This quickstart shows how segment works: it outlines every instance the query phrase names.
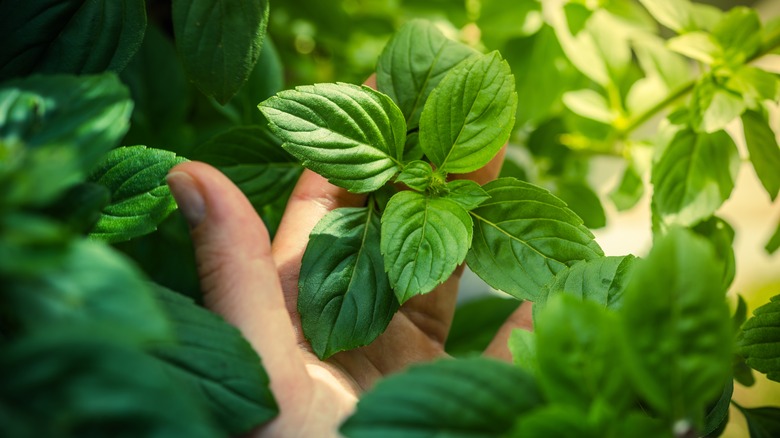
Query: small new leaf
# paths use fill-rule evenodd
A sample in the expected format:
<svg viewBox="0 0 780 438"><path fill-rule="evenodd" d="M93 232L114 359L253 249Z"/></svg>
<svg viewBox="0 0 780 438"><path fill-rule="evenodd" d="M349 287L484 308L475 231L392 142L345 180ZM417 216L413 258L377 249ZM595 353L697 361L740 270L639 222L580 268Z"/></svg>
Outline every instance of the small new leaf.
<svg viewBox="0 0 780 438"><path fill-rule="evenodd" d="M272 129L283 141L283 147L302 162L304 166L327 178L332 183L356 193L365 193L377 190L401 170L406 136L406 125L402 113L389 97L368 87L340 83L336 84L319 84L283 91L258 106L269 121Z"/></svg>
<svg viewBox="0 0 780 438"><path fill-rule="evenodd" d="M780 315L780 294L771 298L770 302L758 308L753 312L753 316L744 323L741 333L738 338L739 354L744 357L747 365L756 370L767 375L770 380L780 382L780 327L777 322Z"/></svg>
<svg viewBox="0 0 780 438"><path fill-rule="evenodd" d="M396 179L396 182L404 184L410 188L420 192L423 192L431 186L434 176L434 172L430 164L424 161L417 160L411 162L406 165Z"/></svg>
<svg viewBox="0 0 780 438"><path fill-rule="evenodd" d="M503 60L498 52L492 52L486 55L476 56L468 59L449 72L433 91L425 104L421 118L419 138L422 149L437 169L450 173L467 173L481 168L491 160L506 142L513 127L517 104L517 95L515 91L515 82L507 62Z"/></svg>
<svg viewBox="0 0 780 438"><path fill-rule="evenodd" d="M472 220L468 213L461 205L447 198L435 197L411 191L404 191L393 196L388 203L381 221L381 248L390 282L401 305L415 295L427 293L446 280L465 258L472 240Z"/></svg>
<svg viewBox="0 0 780 438"><path fill-rule="evenodd" d="M780 150L775 133L770 127L766 117L759 112L750 110L743 114L742 119L746 143L752 164L760 180L773 202L780 191L780 155Z"/></svg>
<svg viewBox="0 0 780 438"><path fill-rule="evenodd" d="M369 207L359 208L339 208L326 215L317 225L312 232L302 260L299 284L298 307L303 331L317 356L324 359L339 351L351 349L369 344L385 330L399 306L388 279L380 250L380 220L376 211Z"/></svg>
<svg viewBox="0 0 780 438"><path fill-rule="evenodd" d="M446 197L462 206L462 207L468 211L472 210L477 207L490 198L490 195L475 182L470 180L455 180L447 183L447 188L449 192Z"/></svg>

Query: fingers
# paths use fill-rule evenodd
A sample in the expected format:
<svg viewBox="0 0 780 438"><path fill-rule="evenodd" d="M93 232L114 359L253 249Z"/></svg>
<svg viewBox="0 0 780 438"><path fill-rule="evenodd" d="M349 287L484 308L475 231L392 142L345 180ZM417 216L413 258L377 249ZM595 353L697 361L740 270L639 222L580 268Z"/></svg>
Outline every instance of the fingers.
<svg viewBox="0 0 780 438"><path fill-rule="evenodd" d="M300 389L310 381L294 337L292 326L285 308L280 284L272 257L267 230L249 202L235 185L219 171L204 163L188 162L174 167L166 179L182 213L189 222L206 306L240 329L261 357L271 379L272 391L277 394Z"/></svg>
<svg viewBox="0 0 780 438"><path fill-rule="evenodd" d="M512 331L516 329L533 330L532 311L532 303L529 301L524 301L517 310L513 312L500 328L484 352L484 355L509 362L513 360L507 344Z"/></svg>

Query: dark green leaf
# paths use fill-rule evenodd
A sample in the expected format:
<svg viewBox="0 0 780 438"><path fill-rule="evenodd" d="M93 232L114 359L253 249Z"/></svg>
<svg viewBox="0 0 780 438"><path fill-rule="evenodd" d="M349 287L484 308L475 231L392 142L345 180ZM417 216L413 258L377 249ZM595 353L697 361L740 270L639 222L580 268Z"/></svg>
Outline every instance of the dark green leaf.
<svg viewBox="0 0 780 438"><path fill-rule="evenodd" d="M545 190L531 184L509 178L501 178L482 187L492 197L470 213L475 217L474 237L472 247L467 256L467 262L470 268L491 286L504 291L518 298L536 300L542 288L557 272L579 260L588 260L600 257L603 253L590 232L582 224L582 220L560 200Z"/></svg>
<svg viewBox="0 0 780 438"><path fill-rule="evenodd" d="M445 349L448 354L455 356L464 356L475 353L481 353L490 343L503 323L518 307L520 303L516 300L493 296L487 296L461 304L456 309L447 339Z"/></svg>
<svg viewBox="0 0 780 438"><path fill-rule="evenodd" d="M0 217L0 273L7 275L36 276L42 272L58 265L68 256L73 236L63 225L38 215L13 212L5 212Z"/></svg>
<svg viewBox="0 0 780 438"><path fill-rule="evenodd" d="M746 387L752 387L755 383L755 377L753 374L753 370L746 363L744 358L738 354L735 354L732 363L732 373L735 381Z"/></svg>
<svg viewBox="0 0 780 438"><path fill-rule="evenodd" d="M480 27L482 41L489 47L495 49L501 49L505 42L511 38L529 36L537 32L543 24L540 4L533 0L519 0L510 7L502 0L483 0L480 5L479 17L476 23Z"/></svg>
<svg viewBox="0 0 780 438"><path fill-rule="evenodd" d="M398 300L402 304L415 295L427 293L446 280L465 258L472 240L472 220L467 211L459 204L446 198L433 197L410 191L404 191L393 196L387 206L381 220L381 249L389 279Z"/></svg>
<svg viewBox="0 0 780 438"><path fill-rule="evenodd" d="M394 375L379 382L376 387L361 398L356 411L341 427L340 432L350 438L373 437L380 438L414 438L451 436L460 438L495 437L508 432L518 415L522 415L541 405L542 399L532 378L522 371L508 364L484 358L446 359L424 365L418 365L401 374Z"/></svg>
<svg viewBox="0 0 780 438"><path fill-rule="evenodd" d="M750 438L773 438L780 435L780 408L773 407L746 408L735 404L745 417L747 421Z"/></svg>
<svg viewBox="0 0 780 438"><path fill-rule="evenodd" d="M258 210L280 198L284 198L291 191L303 168L291 156L282 149L280 140L270 133L267 128L256 126L241 126L221 133L197 147L192 154L192 159L203 161L215 166L236 184L248 198L254 207Z"/></svg>
<svg viewBox="0 0 780 438"><path fill-rule="evenodd" d="M705 417L704 426L700 431L699 436L708 437L721 435L717 431L723 429L728 421L730 405L734 387L733 380L729 380L725 386L722 393L717 402L710 406L708 413Z"/></svg>
<svg viewBox="0 0 780 438"><path fill-rule="evenodd" d="M599 303L581 300L567 295L561 295L550 300L545 308L539 313L534 325L537 346L536 353L539 369L538 375L540 386L549 401L578 407L582 412L587 412L597 402L605 403L618 412L629 409L632 399L629 376L623 364L619 331L615 330L619 320Z"/></svg>
<svg viewBox="0 0 780 438"><path fill-rule="evenodd" d="M780 155L780 148L778 144L776 135L770 127L766 117L755 111L749 110L743 114L742 119L746 143L751 161L758 176L773 202L780 191Z"/></svg>
<svg viewBox="0 0 780 438"><path fill-rule="evenodd" d="M471 180L455 180L448 183L447 184L448 193L447 198L457 203L468 211L472 210L477 207L490 198L490 196L475 182Z"/></svg>
<svg viewBox="0 0 780 438"><path fill-rule="evenodd" d="M723 288L727 290L733 281L736 273L736 264L733 245L735 234L734 230L728 222L716 216L714 216L696 225L692 230L696 233L710 241L714 248L718 259L718 266L722 273Z"/></svg>
<svg viewBox="0 0 780 438"><path fill-rule="evenodd" d="M670 29L680 33L691 30L695 28L694 20L691 9L691 3L687 0L639 0L642 4L658 22Z"/></svg>
<svg viewBox="0 0 780 438"><path fill-rule="evenodd" d="M592 301L604 308L619 309L622 304L623 293L630 279L637 259L633 255L614 257L616 256L604 257L578 262L562 270L546 285L542 289L534 306L534 316L544 307L549 299L557 295L566 295L573 296L582 301Z"/></svg>
<svg viewBox="0 0 780 438"><path fill-rule="evenodd" d="M681 228L672 228L667 234L656 241L649 255L636 266L624 295L624 303L621 311L623 332L627 346L626 365L630 372L636 389L649 406L659 413L670 425L682 420L690 421L695 428L703 424L706 405L718 396L730 375L733 336L718 263L715 253L706 241Z"/></svg>
<svg viewBox="0 0 780 438"><path fill-rule="evenodd" d="M328 178L331 183L359 193L375 191L401 170L406 136L406 126L401 112L389 97L369 88L346 84L318 84L284 91L260 104L259 108L268 119L274 132L284 141L284 148L301 161L303 165Z"/></svg>
<svg viewBox="0 0 780 438"><path fill-rule="evenodd" d="M625 211L634 207L641 199L644 194L644 183L641 176L634 166L630 164L626 167L619 185L610 192L609 196L615 205L618 211Z"/></svg>
<svg viewBox="0 0 780 438"><path fill-rule="evenodd" d="M407 129L411 130L418 127L421 113L429 95L450 70L468 57L476 55L476 51L460 43L448 39L432 23L422 20L411 20L399 29L385 48L377 64L377 89L391 97L401 110L407 123Z"/></svg>
<svg viewBox="0 0 780 438"><path fill-rule="evenodd" d="M732 65L741 65L758 51L761 46L761 23L756 11L747 7L738 6L731 9L715 24L712 33L724 49L724 59Z"/></svg>
<svg viewBox="0 0 780 438"><path fill-rule="evenodd" d="M2 204L30 203L36 205L44 204L72 185L81 181L105 152L115 147L127 129L132 106L127 90L113 74L95 76L37 76L3 83L0 87L0 154L3 158L0 168L0 189L4 194Z"/></svg>
<svg viewBox="0 0 780 438"><path fill-rule="evenodd" d="M557 186L556 195L567 204L567 206L579 216L583 221L585 226L591 229L596 229L606 227L606 215L598 195L593 190L586 181L568 180L561 180Z"/></svg>
<svg viewBox="0 0 780 438"><path fill-rule="evenodd" d="M780 381L780 294L771 298L770 302L756 309L751 318L746 321L738 338L739 354L745 358L747 365L756 370L767 375L770 380Z"/></svg>
<svg viewBox="0 0 780 438"><path fill-rule="evenodd" d="M491 160L506 142L513 127L517 103L517 95L514 88L514 80L507 62L503 60L497 51L489 54L470 58L451 70L431 93L425 104L420 121L420 144L427 157L441 170L450 173L467 173L481 168Z"/></svg>
<svg viewBox="0 0 780 438"><path fill-rule="evenodd" d="M765 246L765 249L768 254L774 254L780 247L780 222L775 231Z"/></svg>
<svg viewBox="0 0 780 438"><path fill-rule="evenodd" d="M0 3L0 26L4 31L4 43L0 49L0 80L36 73L64 73L83 74L100 73L106 70L118 72L124 68L141 45L146 27L146 15L144 0L81 0L71 1L43 0L44 1L21 2L7 1Z"/></svg>
<svg viewBox="0 0 780 438"><path fill-rule="evenodd" d="M166 371L189 389L191 394L202 405L207 407L224 433L234 436L246 432L278 415L278 408L269 387L269 379L257 354L237 329L209 311L196 305L189 299L179 294L158 286L156 290L156 296L172 323L176 342L155 344L151 349L153 355L163 363Z"/></svg>
<svg viewBox="0 0 780 438"><path fill-rule="evenodd" d="M86 182L73 186L68 190L53 203L44 208L41 213L59 221L74 233L85 234L92 229L100 217L102 209L110 202L111 196L110 192L106 187L99 184Z"/></svg>
<svg viewBox="0 0 780 438"><path fill-rule="evenodd" d="M425 190L431 188L434 184L439 190L444 184L444 177L440 174L434 175L434 171L429 163L419 160L415 160L405 165L402 171L396 179L396 182L404 184L409 187L420 192L424 192ZM434 182L435 178L439 184Z"/></svg>
<svg viewBox="0 0 780 438"><path fill-rule="evenodd" d="M257 104L284 89L284 68L279 54L270 38L266 37L258 60L250 76L230 102L230 106L234 108L240 116L241 123L245 125L265 125L267 122L258 109Z"/></svg>
<svg viewBox="0 0 780 438"><path fill-rule="evenodd" d="M734 142L729 135L721 130L712 134L696 133L689 129L683 129L677 133L659 160L654 166L652 180L654 187L653 201L659 213L666 222L684 225L691 225L711 216L730 195L735 183L740 163L739 153Z"/></svg>
<svg viewBox="0 0 780 438"><path fill-rule="evenodd" d="M254 1L246 0L201 0L197 1L173 0L172 5L173 25L176 45L187 75L203 93L214 98L222 104L227 103L243 85L253 70L261 52L267 23L269 4L267 0Z"/></svg>
<svg viewBox="0 0 780 438"><path fill-rule="evenodd" d="M339 208L326 215L315 227L310 236L303 258L299 283L298 309L304 334L309 341L314 351L322 360L338 352L367 345L383 333L399 306L388 279L380 249L380 218L372 207L359 208Z"/></svg>
<svg viewBox="0 0 780 438"><path fill-rule="evenodd" d="M89 177L90 181L107 187L111 193L111 203L103 208L101 217L90 233L91 237L110 242L123 241L149 233L157 229L158 224L176 209L176 203L171 195L165 179L168 172L175 165L185 161L171 152L153 149L142 146L120 147L110 152L93 170Z"/></svg>
<svg viewBox="0 0 780 438"><path fill-rule="evenodd" d="M222 436L212 425L207 412L191 398L189 392L166 375L158 364L147 355L117 343L107 341L101 332L74 332L60 326L57 330L26 337L3 347L0 357L0 374L14 377L0 379L0 435L19 437L129 437L152 436L162 438L190 437L195 438L214 438Z"/></svg>
<svg viewBox="0 0 780 438"><path fill-rule="evenodd" d="M508 437L513 438L538 437L551 438L567 438L571 437L590 438L596 438L600 436L589 423L586 415L581 410L565 405L547 405L518 418L517 422Z"/></svg>

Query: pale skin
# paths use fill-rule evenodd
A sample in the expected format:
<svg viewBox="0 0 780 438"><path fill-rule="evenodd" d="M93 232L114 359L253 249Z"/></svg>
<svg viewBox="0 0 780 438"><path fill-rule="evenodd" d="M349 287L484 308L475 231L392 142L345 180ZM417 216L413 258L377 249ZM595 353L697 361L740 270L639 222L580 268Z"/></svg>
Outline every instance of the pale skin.
<svg viewBox="0 0 780 438"><path fill-rule="evenodd" d="M177 166L169 173L168 182L183 214L189 221L206 306L238 328L261 357L280 410L276 419L250 433L251 437L335 437L343 420L352 413L361 394L386 375L402 370L412 364L447 357L444 346L455 308L462 267L432 292L412 298L401 307L384 333L368 346L339 353L324 361L319 360L303 336L297 311L297 287L301 261L311 230L324 215L337 208L363 206L367 198L330 184L322 177L306 169L301 176L288 203L280 226L272 243L262 221L240 190L225 176L209 165L197 162L188 162ZM511 360L506 344L511 331L516 328L531 329L530 305L524 303L503 325L485 351L485 355L504 360ZM483 184L497 177L503 159L503 151L483 169L463 176Z"/></svg>

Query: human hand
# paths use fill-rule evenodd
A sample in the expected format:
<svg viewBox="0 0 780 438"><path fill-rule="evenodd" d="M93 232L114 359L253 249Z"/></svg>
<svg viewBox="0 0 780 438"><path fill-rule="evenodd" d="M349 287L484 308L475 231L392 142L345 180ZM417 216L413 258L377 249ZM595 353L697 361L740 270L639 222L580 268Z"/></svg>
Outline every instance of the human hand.
<svg viewBox="0 0 780 438"><path fill-rule="evenodd" d="M325 361L319 360L303 336L297 311L298 275L310 232L321 218L336 208L362 206L367 199L330 184L322 177L308 170L304 171L291 196L273 244L263 223L249 202L235 185L213 167L197 162L189 162L177 166L169 173L168 182L182 212L189 221L206 306L240 329L261 357L271 380L271 388L280 407L280 415L271 422L255 431L252 436L317 437L338 436L338 426L353 410L359 396L385 375L401 370L411 364L447 356L444 345L452 321L462 267L432 292L412 298L401 307L384 333L368 346L336 354ZM524 303L504 324L486 350L486 355L508 360L510 356L506 344L511 330L518 327L530 329L530 305ZM483 185L496 177L503 161L503 151L484 168L465 176Z"/></svg>

